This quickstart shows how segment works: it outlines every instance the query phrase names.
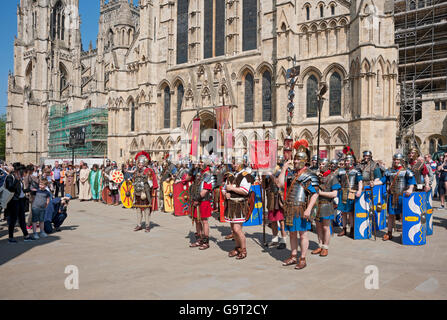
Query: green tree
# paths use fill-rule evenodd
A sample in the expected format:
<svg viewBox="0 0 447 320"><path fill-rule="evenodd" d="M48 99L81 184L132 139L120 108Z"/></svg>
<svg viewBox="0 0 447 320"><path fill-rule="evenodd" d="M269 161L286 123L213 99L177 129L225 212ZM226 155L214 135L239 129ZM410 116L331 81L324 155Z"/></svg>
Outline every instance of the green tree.
<svg viewBox="0 0 447 320"><path fill-rule="evenodd" d="M0 116L0 160L5 160L6 142L6 114L4 114Z"/></svg>

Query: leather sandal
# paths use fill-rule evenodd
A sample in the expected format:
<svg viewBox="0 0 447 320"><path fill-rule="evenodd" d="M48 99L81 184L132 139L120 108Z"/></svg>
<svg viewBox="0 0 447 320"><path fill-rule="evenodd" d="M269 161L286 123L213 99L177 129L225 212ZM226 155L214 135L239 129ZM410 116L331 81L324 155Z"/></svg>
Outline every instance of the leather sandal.
<svg viewBox="0 0 447 320"><path fill-rule="evenodd" d="M322 252L322 248L320 247L316 249L311 252L312 255L320 254Z"/></svg>
<svg viewBox="0 0 447 320"><path fill-rule="evenodd" d="M139 225L135 227L134 231L139 231L144 229L140 226L142 225Z"/></svg>
<svg viewBox="0 0 447 320"><path fill-rule="evenodd" d="M339 237L346 235L346 228L342 228L344 229L339 233L338 234Z"/></svg>
<svg viewBox="0 0 447 320"><path fill-rule="evenodd" d="M209 248L210 247L209 244L209 238L205 237L202 242L201 247L200 245L199 250L205 250Z"/></svg>
<svg viewBox="0 0 447 320"><path fill-rule="evenodd" d="M284 260L282 265L285 266L289 266L297 263L297 256L295 255L293 255L288 258L289 259Z"/></svg>
<svg viewBox="0 0 447 320"><path fill-rule="evenodd" d="M201 239L198 240L194 243L190 244L189 248L190 246L190 248L194 248L202 246L202 244L203 244Z"/></svg>
<svg viewBox="0 0 447 320"><path fill-rule="evenodd" d="M237 247L236 248L229 252L228 256L230 257L234 257L238 255L240 251L241 248Z"/></svg>
<svg viewBox="0 0 447 320"><path fill-rule="evenodd" d="M383 236L383 241L391 240L393 237L391 232L389 232Z"/></svg>
<svg viewBox="0 0 447 320"><path fill-rule="evenodd" d="M150 227L146 227L145 230L146 233L149 233L150 231Z"/></svg>
<svg viewBox="0 0 447 320"><path fill-rule="evenodd" d="M240 249L239 253L236 258L236 259L241 260L247 257L247 252L246 248L242 248L244 249Z"/></svg>
<svg viewBox="0 0 447 320"><path fill-rule="evenodd" d="M299 261L300 262L296 265L295 269L299 270L305 268L307 266L306 261L306 259L305 258L301 258L300 256Z"/></svg>
<svg viewBox="0 0 447 320"><path fill-rule="evenodd" d="M322 249L320 255L322 257L326 257L328 254L328 249Z"/></svg>

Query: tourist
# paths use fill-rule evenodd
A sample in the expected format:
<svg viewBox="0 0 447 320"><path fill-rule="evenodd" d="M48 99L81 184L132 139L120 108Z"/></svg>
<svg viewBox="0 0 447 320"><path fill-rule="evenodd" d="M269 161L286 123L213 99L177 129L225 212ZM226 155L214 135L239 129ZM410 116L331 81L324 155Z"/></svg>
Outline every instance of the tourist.
<svg viewBox="0 0 447 320"><path fill-rule="evenodd" d="M79 175L80 179L80 183L79 198L81 202L91 200L91 193L90 184L88 180L89 179L90 169L89 171L88 166L85 162L82 167Z"/></svg>
<svg viewBox="0 0 447 320"><path fill-rule="evenodd" d="M440 158L440 162L438 167L439 177L439 187L438 189L440 197L441 203L440 209L444 209L445 207L445 196L447 188L447 153L446 153Z"/></svg>
<svg viewBox="0 0 447 320"><path fill-rule="evenodd" d="M39 190L37 190L34 200L32 204L32 218L33 238L37 241L40 237L44 238L48 236L47 235L44 230L44 221L45 211L52 197L51 193L47 190L46 190L48 182L43 178L39 183ZM39 222L40 234L37 234L37 222Z"/></svg>
<svg viewBox="0 0 447 320"><path fill-rule="evenodd" d="M54 191L54 196L57 197L58 197L60 189L61 191L61 169L59 166L59 162L55 160L55 164L53 169L52 170L53 175L52 177L52 181L54 185L55 190Z"/></svg>
<svg viewBox="0 0 447 320"><path fill-rule="evenodd" d="M92 197L92 198L95 202L99 202L101 190L101 178L102 174L100 170L99 169L97 164L94 164L89 174L89 180Z"/></svg>
<svg viewBox="0 0 447 320"><path fill-rule="evenodd" d="M66 197L60 198L56 198L50 201L50 202L46 209L45 214L45 231L48 235L54 232L54 231L59 232L61 226L67 217L67 210L69 202L72 198L70 194L67 194Z"/></svg>
<svg viewBox="0 0 447 320"><path fill-rule="evenodd" d="M25 217L25 211L24 207L25 203L25 197L24 188L22 180L22 175L25 167L19 163L15 163L11 169L12 173L8 175L5 181L5 188L14 194L12 199L8 203L5 212L8 218L8 230L9 236L8 243L17 243L17 240L14 239L14 230L18 218L19 221L19 225L23 233L25 242L34 240L28 233L26 228Z"/></svg>
<svg viewBox="0 0 447 320"><path fill-rule="evenodd" d="M65 192L71 195L73 199L77 197L76 186L76 172L72 164L71 163L68 165L68 169L66 173L65 182Z"/></svg>

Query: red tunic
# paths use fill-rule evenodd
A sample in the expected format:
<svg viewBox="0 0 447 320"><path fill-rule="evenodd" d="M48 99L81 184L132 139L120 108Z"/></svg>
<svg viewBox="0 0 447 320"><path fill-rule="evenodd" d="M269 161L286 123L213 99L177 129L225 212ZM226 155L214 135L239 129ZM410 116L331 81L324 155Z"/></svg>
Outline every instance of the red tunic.
<svg viewBox="0 0 447 320"><path fill-rule="evenodd" d="M199 205L201 219L208 218L212 216L212 210L211 201L201 201ZM203 187L205 190L209 190L210 197L211 199L213 189L212 184L203 182ZM195 209L194 212L194 218L197 218L197 209ZM207 168L202 171L202 174L210 170Z"/></svg>

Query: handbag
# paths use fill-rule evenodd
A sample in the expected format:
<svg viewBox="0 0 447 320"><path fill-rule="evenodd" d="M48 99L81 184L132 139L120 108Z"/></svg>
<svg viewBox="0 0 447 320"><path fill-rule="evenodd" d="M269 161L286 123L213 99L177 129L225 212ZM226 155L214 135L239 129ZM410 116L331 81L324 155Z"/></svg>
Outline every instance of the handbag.
<svg viewBox="0 0 447 320"><path fill-rule="evenodd" d="M0 207L4 209L8 206L7 205L13 197L15 193L11 192L2 186L0 189Z"/></svg>

